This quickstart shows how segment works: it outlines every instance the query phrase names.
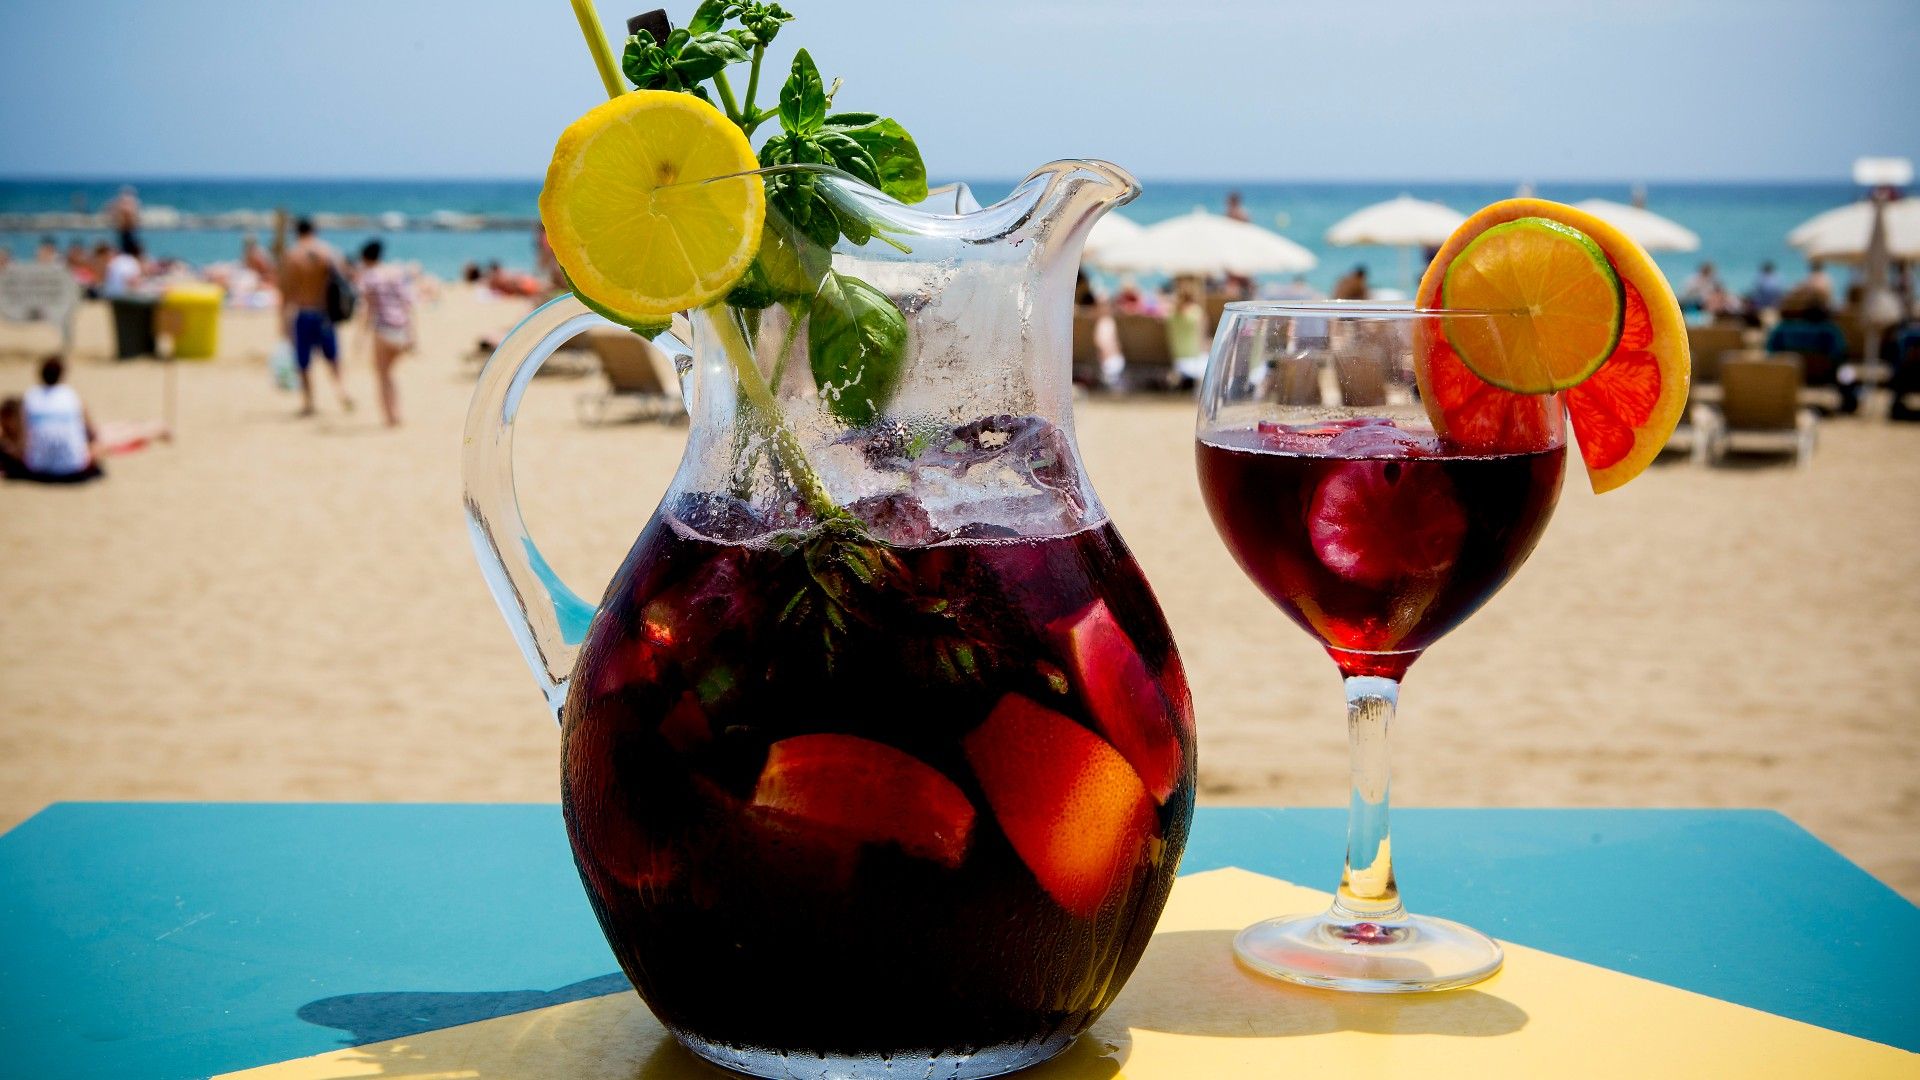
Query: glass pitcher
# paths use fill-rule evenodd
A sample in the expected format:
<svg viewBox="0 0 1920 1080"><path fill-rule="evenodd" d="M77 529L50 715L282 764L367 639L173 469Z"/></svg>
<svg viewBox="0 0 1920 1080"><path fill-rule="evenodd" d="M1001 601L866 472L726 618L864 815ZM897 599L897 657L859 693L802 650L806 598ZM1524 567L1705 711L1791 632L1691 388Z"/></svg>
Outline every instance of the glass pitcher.
<svg viewBox="0 0 1920 1080"><path fill-rule="evenodd" d="M487 581L563 729L563 812L582 879L614 954L657 1018L689 1048L716 1063L760 1076L997 1075L1057 1054L1111 1003L1145 947L1168 894L1193 813L1194 738L1186 678L1155 598L1082 473L1071 420L1071 298L1083 242L1097 217L1139 193L1130 175L1102 161L1061 161L1033 173L1000 204L954 216L903 206L842 173L787 169L835 217L834 246L810 251L807 227L770 212L759 263L734 292L653 339L679 362L691 426L679 471L596 608L560 584L528 537L514 498L509 452L516 405L536 369L567 337L606 321L569 295L542 306L509 335L483 371L467 423L464 466L471 534ZM782 273L813 291L781 290Z"/></svg>

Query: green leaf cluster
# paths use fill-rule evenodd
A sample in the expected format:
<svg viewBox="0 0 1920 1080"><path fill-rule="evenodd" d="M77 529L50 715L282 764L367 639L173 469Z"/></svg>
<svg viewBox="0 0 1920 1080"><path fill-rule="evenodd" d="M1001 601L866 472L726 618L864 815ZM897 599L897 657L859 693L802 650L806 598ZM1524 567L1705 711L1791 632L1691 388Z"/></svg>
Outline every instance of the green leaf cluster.
<svg viewBox="0 0 1920 1080"><path fill-rule="evenodd" d="M717 105L750 137L762 123L777 119L779 130L764 140L757 154L761 166L814 165L838 169L906 204L927 198L927 170L915 140L897 120L870 112L833 112L839 81L827 84L807 49L799 50L773 104L762 108L757 101L766 47L793 17L780 4L753 0L703 0L687 24L659 42L646 32L633 35L626 43L622 69L637 87L690 93ZM779 304L808 327L808 360L823 402L839 419L852 424L870 424L889 403L903 372L909 344L906 318L882 292L862 280L832 270L831 249L843 238L859 246L875 238L875 225L861 207L830 197L819 173L798 170L766 174L769 210L759 255L725 299L730 306L754 312ZM751 65L744 95L736 97L726 69L741 62ZM776 366L785 365L785 348Z"/></svg>

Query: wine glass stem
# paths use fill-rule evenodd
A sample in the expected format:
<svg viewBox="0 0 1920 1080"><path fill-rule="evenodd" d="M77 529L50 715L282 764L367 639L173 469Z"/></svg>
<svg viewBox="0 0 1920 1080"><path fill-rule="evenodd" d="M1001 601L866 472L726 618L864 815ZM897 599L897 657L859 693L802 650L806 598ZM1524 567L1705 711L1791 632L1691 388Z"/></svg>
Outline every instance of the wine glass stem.
<svg viewBox="0 0 1920 1080"><path fill-rule="evenodd" d="M1344 679L1349 730L1351 780L1349 830L1346 863L1332 910L1334 919L1345 922L1388 922L1406 917L1392 869L1389 827L1389 729L1396 710L1399 685L1397 680L1373 676L1354 676Z"/></svg>

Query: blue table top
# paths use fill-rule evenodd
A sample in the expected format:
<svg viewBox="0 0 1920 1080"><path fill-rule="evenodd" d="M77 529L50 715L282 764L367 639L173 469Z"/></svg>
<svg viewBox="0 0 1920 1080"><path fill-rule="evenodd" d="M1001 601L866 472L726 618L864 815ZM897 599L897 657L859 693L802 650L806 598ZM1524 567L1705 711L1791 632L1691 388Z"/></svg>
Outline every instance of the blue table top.
<svg viewBox="0 0 1920 1080"><path fill-rule="evenodd" d="M616 991L625 986L580 889L556 805L54 804L0 839L0 1060L29 1077L199 1077ZM1396 810L1395 865L1414 909L1459 919L1504 939L1873 1040L1920 1052L1920 998L1910 987L1920 963L1920 910L1779 814L1764 811ZM1334 884L1344 843L1344 812L1331 810L1201 809L1181 873L1235 866L1316 887Z"/></svg>

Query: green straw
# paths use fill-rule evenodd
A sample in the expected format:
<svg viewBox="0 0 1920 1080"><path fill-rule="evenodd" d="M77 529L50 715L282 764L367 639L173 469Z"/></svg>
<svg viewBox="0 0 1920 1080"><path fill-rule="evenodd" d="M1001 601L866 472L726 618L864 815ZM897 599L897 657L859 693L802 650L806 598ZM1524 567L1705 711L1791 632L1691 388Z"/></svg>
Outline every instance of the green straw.
<svg viewBox="0 0 1920 1080"><path fill-rule="evenodd" d="M598 15L591 0L570 0L579 24L609 97L616 98L625 92L621 73L610 48Z"/></svg>

